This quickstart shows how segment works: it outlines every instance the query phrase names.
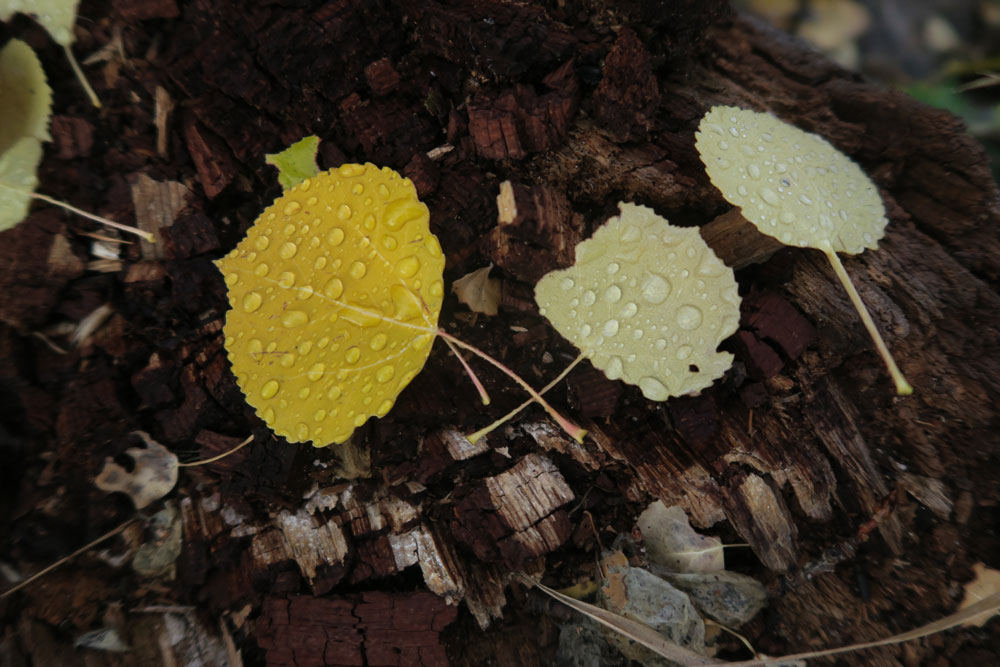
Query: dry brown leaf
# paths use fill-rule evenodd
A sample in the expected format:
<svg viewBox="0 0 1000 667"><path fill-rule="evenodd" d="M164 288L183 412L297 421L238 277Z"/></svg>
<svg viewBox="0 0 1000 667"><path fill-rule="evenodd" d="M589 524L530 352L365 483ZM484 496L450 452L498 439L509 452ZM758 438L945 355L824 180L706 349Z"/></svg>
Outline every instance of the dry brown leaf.
<svg viewBox="0 0 1000 667"><path fill-rule="evenodd" d="M101 472L94 480L96 487L107 492L123 492L131 497L137 509L141 509L169 493L176 484L178 477L178 460L174 454L152 439L144 431L134 432L146 443L146 448L132 447L124 452L135 461L134 469L129 472L109 458Z"/></svg>
<svg viewBox="0 0 1000 667"><path fill-rule="evenodd" d="M972 566L976 577L964 586L965 595L958 609L963 609L988 597L993 594L1000 593L1000 571L985 566L981 561ZM995 609L964 621L962 626L969 626L982 627L991 617L997 613Z"/></svg>
<svg viewBox="0 0 1000 667"><path fill-rule="evenodd" d="M501 296L500 280L489 277L489 272L493 268L492 264L472 272L456 280L452 286L452 290L457 296L460 302L468 306L474 312L481 313L491 316L497 315Z"/></svg>
<svg viewBox="0 0 1000 667"><path fill-rule="evenodd" d="M716 538L703 536L692 529L684 510L677 506L667 507L660 501L653 502L638 518L637 525L642 532L649 562L675 573L697 573L724 571L725 566L722 542Z"/></svg>

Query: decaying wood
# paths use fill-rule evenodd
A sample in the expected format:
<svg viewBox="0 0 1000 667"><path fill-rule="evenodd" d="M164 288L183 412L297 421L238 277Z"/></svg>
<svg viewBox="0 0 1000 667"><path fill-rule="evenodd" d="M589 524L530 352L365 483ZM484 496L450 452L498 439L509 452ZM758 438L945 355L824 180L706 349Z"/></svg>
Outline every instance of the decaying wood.
<svg viewBox="0 0 1000 667"><path fill-rule="evenodd" d="M163 56L120 69L107 99L162 87L183 111L161 122L166 159L150 113L126 124L71 108L58 123L59 161L87 159L110 170L106 193L80 169L49 169L56 185L119 218L133 214L130 182L168 184L169 213L155 221L165 242L157 259L137 245L123 247L121 273L84 274L85 239L65 230L63 214L41 208L0 243L0 354L18 362L0 370L0 387L24 412L0 418L20 450L0 450L1 461L28 461L22 477L0 484L0 507L11 509L3 560L29 571L114 526L130 509L93 489L88 480L107 456L119 455L139 427L190 459L221 453L253 432L254 444L208 467L185 469L178 495L185 537L175 582L150 582L104 559L85 562L87 575L53 580L51 591L80 590L67 612L50 605L45 589L27 589L0 614L21 618L17 637L0 639L37 663L81 664L54 625L82 631L95 625L102 584L132 612L151 597L198 605L199 612L257 621L241 627L242 641L259 646L269 664L443 664L449 656L518 655L544 662L550 635L511 631L509 575L520 569L568 586L654 497L684 508L696 526L751 545L739 562L780 592L768 623L748 626L758 649L772 654L865 638L925 622L949 605L971 562L995 551L997 405L1000 400L1000 199L982 151L952 116L861 81L795 42L746 18L725 16L724 3L605 3L594 0L536 3L469 0L351 3L258 3L235 11L226 0L206 0L191 6L113 2L119 14L85 37L95 51L117 20L133 44L155 42ZM210 261L231 247L278 191L262 157L312 132L323 138L319 162L372 161L403 171L417 185L447 256L449 280L494 260L504 288L499 316L462 321L447 301L441 326L482 347L539 387L577 355L538 314L531 293L538 276L572 262L574 247L627 200L647 204L677 224L693 225L735 272L744 298L739 332L723 346L736 357L732 371L701 395L657 405L584 363L551 392L552 402L591 432L582 444L569 439L536 405L476 445L464 438L524 400L504 376L477 365L495 403L481 407L451 355L440 346L386 418L362 427L345 450L292 447L275 439L244 401L221 344L226 288ZM715 103L762 109L831 140L872 175L886 202L890 224L879 248L844 261L916 393L897 399L855 313L820 252L784 248L752 229L710 184L696 154L693 133L702 114ZM23 333L56 320L76 321L111 300L115 315L87 347L62 355ZM456 610L464 627L489 628L487 636L448 637ZM866 601L854 592L861 568L880 581ZM945 655L930 644L911 649L913 663ZM179 217L178 183L194 183ZM867 614L894 619L891 628L870 624ZM878 658L895 661L901 650L887 647ZM810 583L796 574L820 562ZM866 530L866 557L854 558Z"/></svg>

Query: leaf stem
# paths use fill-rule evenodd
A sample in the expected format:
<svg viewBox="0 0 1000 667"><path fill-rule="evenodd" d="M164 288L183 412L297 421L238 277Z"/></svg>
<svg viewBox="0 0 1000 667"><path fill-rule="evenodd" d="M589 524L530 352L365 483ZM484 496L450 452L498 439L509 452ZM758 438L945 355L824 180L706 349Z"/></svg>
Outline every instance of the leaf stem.
<svg viewBox="0 0 1000 667"><path fill-rule="evenodd" d="M5 598L65 563L95 546L120 533L137 520L135 517L126 521L122 524L59 560L46 567L18 584L0 594L0 600Z"/></svg>
<svg viewBox="0 0 1000 667"><path fill-rule="evenodd" d="M205 465L215 462L236 452L254 440L254 436L250 435L248 438L238 445L229 450L211 458L187 463L178 463L178 467L189 467Z"/></svg>
<svg viewBox="0 0 1000 667"><path fill-rule="evenodd" d="M63 45L68 59L74 73L80 82L90 100L94 107L102 109L102 105L95 91L94 91L73 54L69 44Z"/></svg>
<svg viewBox="0 0 1000 667"><path fill-rule="evenodd" d="M455 337L439 328L436 333L441 337L452 342L460 347L469 351L483 359L507 375L531 395L533 401L537 401L566 432L578 442L582 442L587 431L569 421L560 414L535 390L524 380L511 369L485 352Z"/></svg>
<svg viewBox="0 0 1000 667"><path fill-rule="evenodd" d="M902 396L913 394L913 389L902 374L855 287L835 250L828 245L822 249L827 256L838 278L844 287L875 345L895 383L897 394Z"/></svg>
<svg viewBox="0 0 1000 667"><path fill-rule="evenodd" d="M530 398L499 419L470 435L466 438L473 444L486 435L513 418L522 411L535 402L535 398ZM539 391L539 395L543 395L564 379L585 357L581 354L573 361L557 376Z"/></svg>
<svg viewBox="0 0 1000 667"><path fill-rule="evenodd" d="M110 220L75 207L69 204L40 193L32 192L0 181L0 186L12 190L21 194L68 210L81 216L122 231L136 235L151 243L155 243L155 238L152 233L148 232Z"/></svg>

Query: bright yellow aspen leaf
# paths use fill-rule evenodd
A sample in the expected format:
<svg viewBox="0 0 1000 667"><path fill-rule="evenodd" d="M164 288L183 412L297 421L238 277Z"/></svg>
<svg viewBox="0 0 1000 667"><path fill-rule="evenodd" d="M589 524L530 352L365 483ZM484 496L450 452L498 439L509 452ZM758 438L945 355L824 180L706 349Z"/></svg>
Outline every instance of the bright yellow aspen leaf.
<svg viewBox="0 0 1000 667"><path fill-rule="evenodd" d="M429 230L429 210L419 201L413 184L392 170L369 164L347 164L299 183L267 208L232 252L216 262L227 284L230 306L224 329L225 345L238 383L253 408L274 432L292 442L311 441L316 447L343 442L372 416L384 417L398 395L422 368L431 350L444 293L442 277L445 260L437 239Z"/></svg>

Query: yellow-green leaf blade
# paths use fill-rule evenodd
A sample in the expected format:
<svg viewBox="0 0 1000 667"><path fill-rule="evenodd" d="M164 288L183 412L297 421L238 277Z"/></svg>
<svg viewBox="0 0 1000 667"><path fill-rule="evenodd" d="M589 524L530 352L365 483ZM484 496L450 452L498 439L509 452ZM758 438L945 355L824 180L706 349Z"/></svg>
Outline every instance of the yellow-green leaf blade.
<svg viewBox="0 0 1000 667"><path fill-rule="evenodd" d="M76 18L77 8L79 0L0 0L0 20L6 21L14 14L19 12L30 16L43 26L53 39L61 45L68 46L74 41L73 28Z"/></svg>
<svg viewBox="0 0 1000 667"><path fill-rule="evenodd" d="M575 266L545 275L534 289L542 314L549 319L562 336L574 343L607 377L638 385L648 399L662 401L672 396L695 393L708 386L731 366L733 355L717 351L718 344L737 329L739 318L739 296L733 273L711 251L695 229L675 227L646 207L622 202L620 216L612 218L589 239L577 245Z"/></svg>
<svg viewBox="0 0 1000 667"><path fill-rule="evenodd" d="M396 397L422 368L430 351L442 302L444 257L436 238L429 232L427 207L419 201L412 183L392 170L369 165L345 165L302 182L274 202L261 216L233 251L217 263L229 288L230 309L224 326L225 344L236 378L249 403L274 431L292 442L312 441L317 446L343 442L371 416L382 417L390 410Z"/></svg>
<svg viewBox="0 0 1000 667"><path fill-rule="evenodd" d="M314 135L310 135L293 144L283 151L276 154L269 154L265 156L266 162L279 170L278 181L286 191L310 178L313 178L320 172L316 162L316 156L320 139Z"/></svg>

